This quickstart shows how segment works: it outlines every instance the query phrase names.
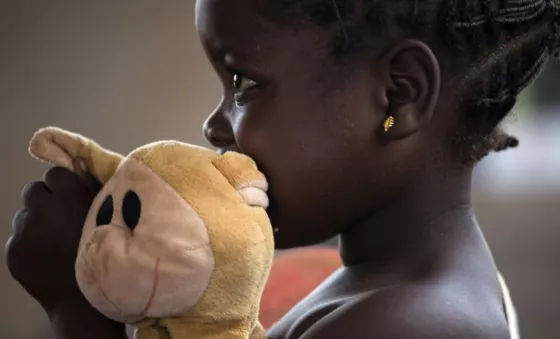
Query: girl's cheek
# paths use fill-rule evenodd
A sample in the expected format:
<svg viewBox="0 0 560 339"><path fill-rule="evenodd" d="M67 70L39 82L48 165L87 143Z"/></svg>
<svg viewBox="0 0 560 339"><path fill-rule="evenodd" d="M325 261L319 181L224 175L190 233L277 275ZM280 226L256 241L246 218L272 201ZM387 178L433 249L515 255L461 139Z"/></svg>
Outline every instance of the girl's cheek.
<svg viewBox="0 0 560 339"><path fill-rule="evenodd" d="M253 147L252 145L264 142L265 140L274 135L273 117L271 116L270 107L264 100L257 99L245 104L241 106L235 105L231 120L232 128L234 134L238 145L243 151L245 147Z"/></svg>
<svg viewBox="0 0 560 339"><path fill-rule="evenodd" d="M259 136L261 130L266 127L261 125L254 119L252 107L247 107L251 105L246 105L242 107L235 107L231 117L231 124L232 130L237 146L241 152L253 157L259 143Z"/></svg>

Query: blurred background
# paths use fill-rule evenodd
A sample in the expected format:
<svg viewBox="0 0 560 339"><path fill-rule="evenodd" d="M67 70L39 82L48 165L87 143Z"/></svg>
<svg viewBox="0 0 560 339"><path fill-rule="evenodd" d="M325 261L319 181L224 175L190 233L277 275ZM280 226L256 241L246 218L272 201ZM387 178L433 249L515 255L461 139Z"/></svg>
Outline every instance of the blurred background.
<svg viewBox="0 0 560 339"><path fill-rule="evenodd" d="M0 168L0 240L3 245L11 232L11 218L20 206L19 194L24 183L41 177L45 167L27 155L27 142L37 127L55 125L91 136L108 148L125 153L139 145L159 139L174 139L206 145L201 132L201 124L220 98L220 85L204 56L194 29L192 1L108 0L86 1L57 0L43 1L19 0L0 0L0 157L2 164ZM479 219L499 266L510 286L519 314L523 338L560 339L560 327L556 323L560 308L560 294L558 290L560 275L560 116L560 66L551 64L535 85L526 92L513 117L507 121L509 130L521 139L521 146L516 150L490 156L478 166L475 184L476 207ZM11 278L4 264L0 268L0 338L20 339L45 339L50 337L47 321L41 309Z"/></svg>

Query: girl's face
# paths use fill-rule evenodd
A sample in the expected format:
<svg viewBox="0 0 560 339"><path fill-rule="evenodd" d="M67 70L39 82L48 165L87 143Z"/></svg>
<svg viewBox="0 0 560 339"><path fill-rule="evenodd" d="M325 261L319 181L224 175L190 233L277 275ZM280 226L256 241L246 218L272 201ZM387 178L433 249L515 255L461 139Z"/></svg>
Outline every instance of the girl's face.
<svg viewBox="0 0 560 339"><path fill-rule="evenodd" d="M234 150L252 156L269 179L271 205L268 213L274 226L278 231L275 238L278 249L315 244L337 235L366 215L384 194L384 187L390 187L396 172L393 168L389 169L378 141L385 115L386 101L375 89L378 85L371 73L374 69L354 67L343 72L331 56L332 44L332 33L310 25L300 27L297 31L274 26L263 19L259 12L263 0L196 0L196 25L207 56L223 84L223 96L217 108L209 117L204 127L206 136L213 145L222 151Z"/></svg>

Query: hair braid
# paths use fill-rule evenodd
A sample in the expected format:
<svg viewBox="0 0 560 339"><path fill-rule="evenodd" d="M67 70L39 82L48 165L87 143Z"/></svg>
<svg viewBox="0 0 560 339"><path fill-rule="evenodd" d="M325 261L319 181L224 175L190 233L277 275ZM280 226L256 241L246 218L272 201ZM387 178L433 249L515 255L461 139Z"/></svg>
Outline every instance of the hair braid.
<svg viewBox="0 0 560 339"><path fill-rule="evenodd" d="M500 151L518 145L518 140L501 131L499 125L516 104L519 93L532 83L550 57L560 57L560 0L337 0L262 0L273 20L287 22L294 21L301 22L301 18L293 18L303 15L319 26L333 31L335 56L357 53L374 45L375 37L381 34L387 36L396 35L396 31L404 31L406 35L437 42L449 54L446 58L454 68L464 73L465 109L461 134L452 136L460 145L464 160L471 163L479 160L491 151ZM397 25L398 29L386 28L392 24ZM289 6L293 11L286 11Z"/></svg>
<svg viewBox="0 0 560 339"><path fill-rule="evenodd" d="M466 82L466 89L469 98L466 113L467 125L466 134L457 139L470 150L466 161L476 162L490 151L499 151L518 145L518 141L500 130L498 126L515 105L520 92L533 82L560 43L560 8L558 0L481 0L475 1L484 7L478 13L470 11L468 16L449 22L452 33L468 37L462 40L466 45L456 49L470 51L471 65L470 77Z"/></svg>

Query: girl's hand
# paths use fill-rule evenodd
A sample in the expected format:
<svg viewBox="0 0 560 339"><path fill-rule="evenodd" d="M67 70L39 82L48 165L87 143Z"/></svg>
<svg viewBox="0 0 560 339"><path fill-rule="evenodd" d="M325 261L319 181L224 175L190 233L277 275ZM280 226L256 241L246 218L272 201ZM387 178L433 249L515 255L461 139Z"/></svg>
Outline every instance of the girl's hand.
<svg viewBox="0 0 560 339"><path fill-rule="evenodd" d="M46 172L43 180L27 184L22 192L23 209L17 212L13 221L13 233L5 247L5 254L9 270L14 279L20 283L27 292L41 304L48 314L56 338L126 338L124 325L113 322L93 309L82 294L76 281L74 266L83 225L93 199L101 188L101 184L81 170L76 173L60 167L54 167ZM77 162L74 167L78 169L82 168Z"/></svg>
<svg viewBox="0 0 560 339"><path fill-rule="evenodd" d="M6 244L5 251L8 267L12 275L26 290L34 298L48 311L60 303L64 303L66 298L74 298L76 294L81 295L75 277L74 265L83 225L91 204L101 185L89 177L84 177L60 167L54 167L46 172L43 181L37 181L27 184L22 193L23 209L17 212L13 221L13 234Z"/></svg>

